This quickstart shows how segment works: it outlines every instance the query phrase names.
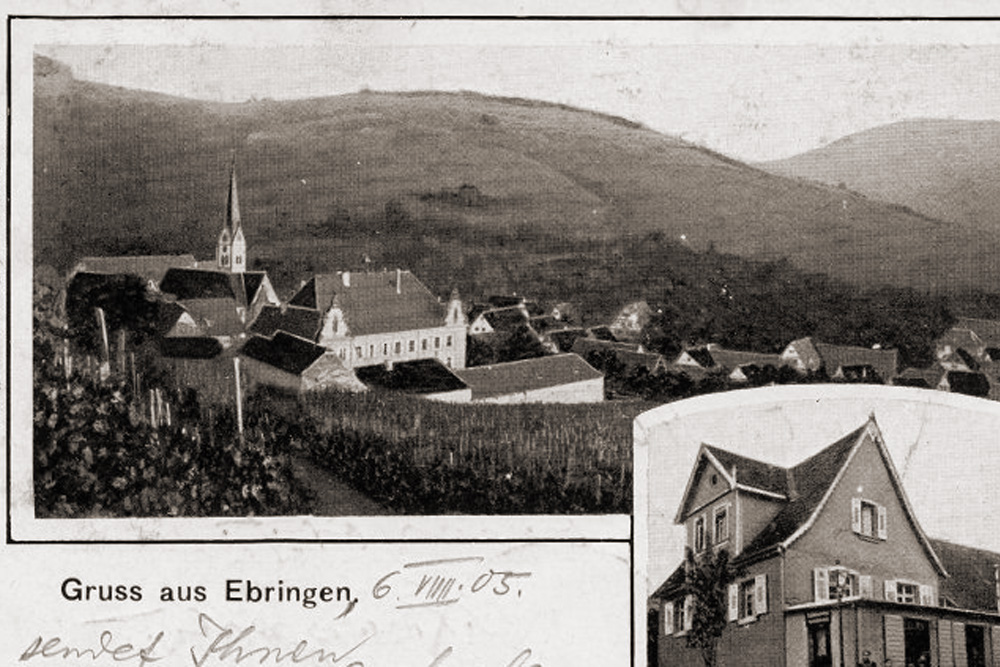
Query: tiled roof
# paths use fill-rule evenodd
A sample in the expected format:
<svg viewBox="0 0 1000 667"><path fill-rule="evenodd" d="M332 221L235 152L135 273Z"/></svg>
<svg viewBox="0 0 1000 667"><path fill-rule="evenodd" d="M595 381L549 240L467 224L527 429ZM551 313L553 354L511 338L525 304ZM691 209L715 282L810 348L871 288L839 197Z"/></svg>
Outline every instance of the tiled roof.
<svg viewBox="0 0 1000 667"><path fill-rule="evenodd" d="M238 298L230 274L219 271L195 269L173 268L167 271L159 286L161 293L174 295L178 301L194 299Z"/></svg>
<svg viewBox="0 0 1000 667"><path fill-rule="evenodd" d="M513 330L520 326L528 325L528 319L519 306L512 307L498 308L486 311L482 315L483 317L495 331L506 330L506 331Z"/></svg>
<svg viewBox="0 0 1000 667"><path fill-rule="evenodd" d="M980 337L987 346L1000 346L1000 321L965 317L958 317L954 328L959 329L968 329Z"/></svg>
<svg viewBox="0 0 1000 667"><path fill-rule="evenodd" d="M617 339L614 334L608 326L595 326L597 327L592 327L588 330L591 337L599 340L610 341L616 341Z"/></svg>
<svg viewBox="0 0 1000 667"><path fill-rule="evenodd" d="M174 268L187 268L194 267L197 262L192 254L177 255L117 256L93 257L85 257L79 260L74 268L74 272L85 272L103 274L121 274L136 275L148 280L161 281L168 269Z"/></svg>
<svg viewBox="0 0 1000 667"><path fill-rule="evenodd" d="M770 464L746 457L709 445L705 445L705 449L721 464L729 475L735 475L737 483L781 495L787 495L788 491L787 480L788 471L782 467Z"/></svg>
<svg viewBox="0 0 1000 667"><path fill-rule="evenodd" d="M832 377L839 368L868 366L875 370L883 382L887 382L896 375L898 363L898 355L895 349L889 350L873 349L861 347L836 345L818 342L814 342L815 348L823 362L828 375Z"/></svg>
<svg viewBox="0 0 1000 667"><path fill-rule="evenodd" d="M249 271L242 274L237 274L242 276L245 292L247 296L248 303L252 301L260 288L266 275L266 272Z"/></svg>
<svg viewBox="0 0 1000 667"><path fill-rule="evenodd" d="M713 348L708 351L716 364L728 369L735 369L743 366L752 365L762 367L770 365L777 368L783 365L780 355L745 351L740 351L717 348Z"/></svg>
<svg viewBox="0 0 1000 667"><path fill-rule="evenodd" d="M998 613L995 573L1000 565L1000 554L981 549L958 545L941 540L931 539L932 547L950 576L941 580L940 594L943 600L958 608Z"/></svg>
<svg viewBox="0 0 1000 667"><path fill-rule="evenodd" d="M294 375L300 375L324 355L326 349L302 339L282 332L277 332L271 340L260 336L252 336L241 349L240 354L247 357L274 367ZM337 359L333 355L329 355L333 359Z"/></svg>
<svg viewBox="0 0 1000 667"><path fill-rule="evenodd" d="M593 368L576 354L561 354L506 363L457 369L453 372L472 389L472 399L507 395L602 378L602 374Z"/></svg>
<svg viewBox="0 0 1000 667"><path fill-rule="evenodd" d="M936 365L925 369L912 368L908 368L901 372L892 380L893 384L900 386L935 388L943 375L944 369Z"/></svg>
<svg viewBox="0 0 1000 667"><path fill-rule="evenodd" d="M318 338L322 323L323 313L318 310L293 306L289 306L283 310L282 307L264 306L250 327L250 332L267 337L271 337L278 331L283 331L315 342Z"/></svg>
<svg viewBox="0 0 1000 667"><path fill-rule="evenodd" d="M395 363L392 370L387 370L384 365L378 365L356 368L355 373L360 380L367 385L413 394L427 394L466 389L466 384L435 358Z"/></svg>
<svg viewBox="0 0 1000 667"><path fill-rule="evenodd" d="M811 516L816 509L844 465L866 426L862 426L816 454L788 470L790 474L787 479L789 499L774 518L758 535L754 537L743 553L749 555L774 547L793 535Z"/></svg>
<svg viewBox="0 0 1000 667"><path fill-rule="evenodd" d="M695 348L693 349L684 350L684 352L696 362L700 366L704 368L713 368L716 364L711 352L705 348Z"/></svg>
<svg viewBox="0 0 1000 667"><path fill-rule="evenodd" d="M208 359L218 356L222 351L222 346L216 338L200 336L181 336L177 337L164 337L160 339L160 351L163 356L170 358Z"/></svg>
<svg viewBox="0 0 1000 667"><path fill-rule="evenodd" d="M975 372L959 371L955 370L946 372L947 381L951 392L959 393L973 396L984 397L988 395L990 390L990 386L989 379L982 372Z"/></svg>
<svg viewBox="0 0 1000 667"><path fill-rule="evenodd" d="M230 298L207 298L203 299L190 299L178 302L191 316L204 335L211 336L233 336L244 332L244 324L238 315L236 299Z"/></svg>
<svg viewBox="0 0 1000 667"><path fill-rule="evenodd" d="M550 340L554 342L561 352L569 352L577 339L582 338L587 336L587 330L580 328L565 328L558 330L551 330L546 332L546 337Z"/></svg>
<svg viewBox="0 0 1000 667"><path fill-rule="evenodd" d="M668 597L681 590L685 582L686 574L685 563L682 562L657 589L650 597L655 600L663 600L663 598Z"/></svg>
<svg viewBox="0 0 1000 667"><path fill-rule="evenodd" d="M573 344L572 352L581 356L591 352L599 352L603 351L618 352L639 352L641 345L637 343L623 343L584 337L576 339Z"/></svg>
<svg viewBox="0 0 1000 667"><path fill-rule="evenodd" d="M326 311L331 305L336 294L350 332L353 336L439 327L445 323L445 308L429 290L414 276L408 271L398 273L399 287L397 292L397 272L350 273L347 286L342 274L318 274L303 286L289 304Z"/></svg>

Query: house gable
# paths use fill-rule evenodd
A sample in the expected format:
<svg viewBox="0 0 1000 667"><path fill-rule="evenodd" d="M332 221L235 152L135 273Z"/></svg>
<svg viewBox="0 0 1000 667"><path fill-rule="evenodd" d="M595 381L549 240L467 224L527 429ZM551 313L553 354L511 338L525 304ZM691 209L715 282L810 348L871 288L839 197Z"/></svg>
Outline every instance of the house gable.
<svg viewBox="0 0 1000 667"><path fill-rule="evenodd" d="M703 444L698 453L675 519L675 523L684 523L695 512L709 503L734 489L735 481L722 464L712 453L707 446Z"/></svg>
<svg viewBox="0 0 1000 667"><path fill-rule="evenodd" d="M885 596L886 582L905 582L936 589L939 576L946 574L929 541L917 522L874 420L870 420L862 430L854 436L854 443L808 519L781 544L786 551L786 602L791 605L816 601L816 569L839 566L855 573L859 579L855 586L866 589L865 594L880 599ZM868 579L865 584L859 580L862 576Z"/></svg>

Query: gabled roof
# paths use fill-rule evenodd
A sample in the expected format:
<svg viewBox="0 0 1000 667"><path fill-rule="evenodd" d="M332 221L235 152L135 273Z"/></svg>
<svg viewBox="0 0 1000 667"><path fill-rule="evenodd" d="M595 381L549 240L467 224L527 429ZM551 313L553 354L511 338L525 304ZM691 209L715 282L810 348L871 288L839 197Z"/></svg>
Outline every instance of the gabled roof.
<svg viewBox="0 0 1000 667"><path fill-rule="evenodd" d="M236 300L232 298L207 298L203 299L190 299L178 302L192 317L204 336L233 336L244 332L244 324L238 313Z"/></svg>
<svg viewBox="0 0 1000 667"><path fill-rule="evenodd" d="M944 369L939 366L935 365L925 369L908 368L897 375L892 381L894 385L927 388L935 388L944 373Z"/></svg>
<svg viewBox="0 0 1000 667"><path fill-rule="evenodd" d="M467 389L466 384L436 359L423 359L412 361L395 363L390 371L383 364L356 368L355 373L360 381L367 385L412 394L429 394Z"/></svg>
<svg viewBox="0 0 1000 667"><path fill-rule="evenodd" d="M941 598L949 606L966 609L998 613L997 589L997 569L1000 565L1000 554L986 550L957 545L943 540L932 539L931 543L950 576L942 580L940 592Z"/></svg>
<svg viewBox="0 0 1000 667"><path fill-rule="evenodd" d="M706 369L715 367L716 364L711 352L707 348L701 347L703 348L694 348L683 350L678 359L685 354L697 363L698 366Z"/></svg>
<svg viewBox="0 0 1000 667"><path fill-rule="evenodd" d="M575 340L572 347L572 352L581 356L591 352L599 352L603 351L612 352L639 352L641 348L641 344L635 343L626 343L583 337Z"/></svg>
<svg viewBox="0 0 1000 667"><path fill-rule="evenodd" d="M1000 321L966 317L958 317L954 328L959 329L966 329L974 333L988 346L1000 346Z"/></svg>
<svg viewBox="0 0 1000 667"><path fill-rule="evenodd" d="M967 395L980 397L984 397L988 395L990 390L990 383L986 375L980 372L973 372L953 370L945 372L945 377L950 391Z"/></svg>
<svg viewBox="0 0 1000 667"><path fill-rule="evenodd" d="M326 312L336 295L350 332L353 336L431 328L443 326L446 314L445 308L431 292L409 271L394 272L350 273L345 280L344 274L317 274L305 284L291 300L289 304Z"/></svg>
<svg viewBox="0 0 1000 667"><path fill-rule="evenodd" d="M782 496L788 496L787 472L785 468L746 457L709 445L703 447L710 453L737 485Z"/></svg>
<svg viewBox="0 0 1000 667"><path fill-rule="evenodd" d="M569 352L577 339L587 337L587 331L582 328L564 328L562 329L546 331L546 337L553 342L561 352Z"/></svg>
<svg viewBox="0 0 1000 667"><path fill-rule="evenodd" d="M686 567L683 561L667 578L656 590L649 598L656 600L661 600L672 595L680 590L684 586L686 577Z"/></svg>
<svg viewBox="0 0 1000 667"><path fill-rule="evenodd" d="M611 341L613 342L618 340L615 336L610 327L603 325L600 326L590 327L588 331L590 336L596 339L606 341Z"/></svg>
<svg viewBox="0 0 1000 667"><path fill-rule="evenodd" d="M283 309L277 306L266 305L262 309L250 327L250 332L267 337L271 337L278 331L283 331L314 342L317 340L322 325L323 313L319 310L294 306L289 306Z"/></svg>
<svg viewBox="0 0 1000 667"><path fill-rule="evenodd" d="M490 325L496 331L510 331L515 329L520 326L528 325L529 321L524 312L518 305L513 307L495 308L495 309L484 311L481 315Z"/></svg>
<svg viewBox="0 0 1000 667"><path fill-rule="evenodd" d="M897 350L872 349L863 347L835 345L813 341L815 348L818 353L829 376L833 376L840 368L869 366L876 371L883 382L887 382L896 375L898 364L898 355Z"/></svg>
<svg viewBox="0 0 1000 667"><path fill-rule="evenodd" d="M455 374L472 389L472 399L501 396L552 387L589 380L599 379L604 376L576 354L560 354L498 364L481 366L453 370Z"/></svg>
<svg viewBox="0 0 1000 667"><path fill-rule="evenodd" d="M193 299L199 299L238 298L231 278L232 274L220 271L198 269L172 268L167 271L158 288L165 294L173 294L178 301Z"/></svg>
<svg viewBox="0 0 1000 667"><path fill-rule="evenodd" d="M269 365L294 375L300 375L311 366L326 353L326 349L303 339L278 331L271 340L260 336L254 336L249 339L240 351L241 355ZM335 355L329 355L329 358L336 360Z"/></svg>
<svg viewBox="0 0 1000 667"><path fill-rule="evenodd" d="M248 271L241 274L233 274L242 279L245 295L246 293L247 303L251 303L256 296L258 291L267 275L264 271Z"/></svg>
<svg viewBox="0 0 1000 667"><path fill-rule="evenodd" d="M867 437L871 438L877 448L904 512L933 565L945 577L947 572L934 550L929 540L920 527L885 445L873 415L865 424L809 458L788 470L788 500L770 523L750 541L741 554L741 558L753 557L779 547L788 547L810 528L825 505L833 490L854 454Z"/></svg>
<svg viewBox="0 0 1000 667"><path fill-rule="evenodd" d="M170 268L188 268L193 267L198 263L192 254L181 255L165 255L85 257L79 260L73 269L73 273L82 272L101 274L116 274L137 275L146 280L160 281Z"/></svg>
<svg viewBox="0 0 1000 667"><path fill-rule="evenodd" d="M730 350L714 347L708 350L711 358L717 365L729 369L734 369L745 366L753 365L758 367L771 366L777 368L783 365L780 355L745 351Z"/></svg>
<svg viewBox="0 0 1000 667"><path fill-rule="evenodd" d="M164 337L159 340L161 354L165 357L172 358L208 359L217 357L223 350L221 343L215 338L202 336L182 336L178 337Z"/></svg>

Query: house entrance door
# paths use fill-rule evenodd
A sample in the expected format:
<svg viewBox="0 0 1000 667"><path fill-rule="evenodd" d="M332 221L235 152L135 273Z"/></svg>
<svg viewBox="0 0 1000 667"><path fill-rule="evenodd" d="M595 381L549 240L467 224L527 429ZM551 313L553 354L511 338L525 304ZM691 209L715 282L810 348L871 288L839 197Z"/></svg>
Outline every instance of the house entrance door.
<svg viewBox="0 0 1000 667"><path fill-rule="evenodd" d="M809 667L832 667L832 659L830 643L830 621L808 623L808 645Z"/></svg>
<svg viewBox="0 0 1000 667"><path fill-rule="evenodd" d="M986 667L985 638L985 630L983 626L971 625L965 625L965 637L967 661L968 667Z"/></svg>
<svg viewBox="0 0 1000 667"><path fill-rule="evenodd" d="M930 630L928 621L917 619L905 618L904 623L905 657L907 665L921 666L930 664L931 649L930 642ZM919 662L922 656L926 662Z"/></svg>

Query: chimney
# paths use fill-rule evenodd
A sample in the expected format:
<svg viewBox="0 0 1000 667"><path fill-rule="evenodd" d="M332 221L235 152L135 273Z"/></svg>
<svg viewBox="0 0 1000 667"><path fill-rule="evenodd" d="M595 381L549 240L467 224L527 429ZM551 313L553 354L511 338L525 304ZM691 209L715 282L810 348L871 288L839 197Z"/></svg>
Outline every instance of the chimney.
<svg viewBox="0 0 1000 667"><path fill-rule="evenodd" d="M401 295L401 277L402 271L398 267L396 270L396 293Z"/></svg>
<svg viewBox="0 0 1000 667"><path fill-rule="evenodd" d="M342 282L344 287L350 287L350 272L345 270L342 274Z"/></svg>

